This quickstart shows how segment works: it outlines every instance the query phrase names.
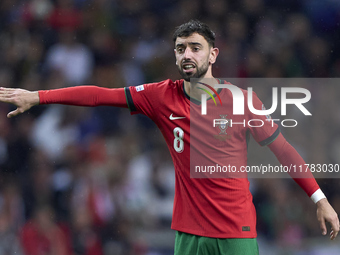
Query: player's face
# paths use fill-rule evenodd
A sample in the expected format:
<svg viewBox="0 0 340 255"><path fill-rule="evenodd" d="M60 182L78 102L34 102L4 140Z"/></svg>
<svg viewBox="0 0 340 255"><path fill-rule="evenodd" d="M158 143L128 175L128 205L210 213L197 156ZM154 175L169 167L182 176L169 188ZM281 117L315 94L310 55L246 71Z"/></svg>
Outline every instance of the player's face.
<svg viewBox="0 0 340 255"><path fill-rule="evenodd" d="M206 77L207 73L211 74L211 66L215 61L217 55L216 52L216 48L210 47L208 43L204 38L204 37L196 33L195 33L187 37L179 37L176 39L175 46L176 64L183 79L190 82L190 78L201 78Z"/></svg>

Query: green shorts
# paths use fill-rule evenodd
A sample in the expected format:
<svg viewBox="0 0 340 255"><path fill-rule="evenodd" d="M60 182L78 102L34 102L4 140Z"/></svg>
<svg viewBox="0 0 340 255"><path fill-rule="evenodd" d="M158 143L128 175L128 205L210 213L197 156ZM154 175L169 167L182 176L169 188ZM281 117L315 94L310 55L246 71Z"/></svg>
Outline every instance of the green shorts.
<svg viewBox="0 0 340 255"><path fill-rule="evenodd" d="M256 238L213 238L198 236L177 231L176 233L175 246L175 255L258 255L259 253L258 244Z"/></svg>

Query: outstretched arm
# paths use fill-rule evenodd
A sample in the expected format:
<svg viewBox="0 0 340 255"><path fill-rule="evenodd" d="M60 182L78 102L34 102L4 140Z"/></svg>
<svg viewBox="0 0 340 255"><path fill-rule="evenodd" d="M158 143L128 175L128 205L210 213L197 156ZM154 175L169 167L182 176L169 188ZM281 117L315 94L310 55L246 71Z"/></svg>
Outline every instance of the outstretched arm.
<svg viewBox="0 0 340 255"><path fill-rule="evenodd" d="M83 106L98 106L103 105L127 108L127 105L125 95L124 88L111 89L94 86L79 86L75 87L71 87L52 90L30 91L22 89L4 88L0 88L0 102L10 103L16 105L17 109L7 114L8 118L15 116L28 110L35 105L42 104L61 104Z"/></svg>
<svg viewBox="0 0 340 255"><path fill-rule="evenodd" d="M339 229L339 221L338 216L320 189L315 179L310 171L304 173L290 173L291 176L295 181L311 198L316 204L317 208L317 218L319 222L321 230L323 235L327 235L327 230L325 222L330 222L331 227L330 237L332 241L338 235ZM276 156L280 163L285 166L292 164L295 165L304 165L305 163L301 156L299 154L285 139L281 133L275 141L268 146Z"/></svg>

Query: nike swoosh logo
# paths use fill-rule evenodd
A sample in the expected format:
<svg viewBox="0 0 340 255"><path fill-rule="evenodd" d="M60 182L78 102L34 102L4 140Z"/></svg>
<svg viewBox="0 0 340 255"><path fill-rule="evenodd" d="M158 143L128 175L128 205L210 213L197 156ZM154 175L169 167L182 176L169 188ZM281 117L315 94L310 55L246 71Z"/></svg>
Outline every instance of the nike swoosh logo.
<svg viewBox="0 0 340 255"><path fill-rule="evenodd" d="M187 117L173 117L173 113L172 113L169 118L170 120L174 120L183 119Z"/></svg>

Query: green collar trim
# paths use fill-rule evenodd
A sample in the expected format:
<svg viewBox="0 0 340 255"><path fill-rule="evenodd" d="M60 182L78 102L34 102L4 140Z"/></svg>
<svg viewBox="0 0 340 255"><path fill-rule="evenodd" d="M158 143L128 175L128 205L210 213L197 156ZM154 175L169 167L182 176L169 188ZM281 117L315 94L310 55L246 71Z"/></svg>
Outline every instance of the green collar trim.
<svg viewBox="0 0 340 255"><path fill-rule="evenodd" d="M191 102L197 105L201 105L201 101L194 98L192 98L189 96L185 90L184 84L184 80L183 83L183 90L186 98ZM222 90L222 88L219 88L217 91L217 92L219 95ZM220 79L216 78L218 80L219 84L221 84L224 82ZM206 99L208 100L212 100L212 99L210 96ZM214 94L213 95L214 98L218 95Z"/></svg>

